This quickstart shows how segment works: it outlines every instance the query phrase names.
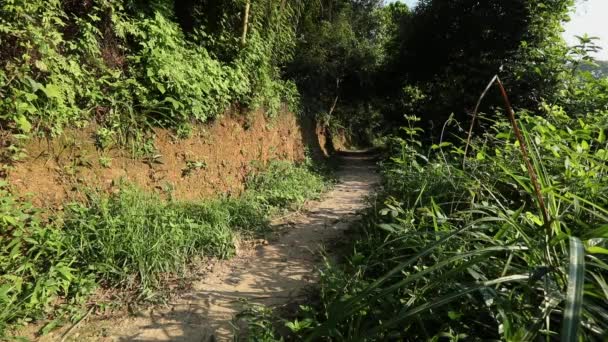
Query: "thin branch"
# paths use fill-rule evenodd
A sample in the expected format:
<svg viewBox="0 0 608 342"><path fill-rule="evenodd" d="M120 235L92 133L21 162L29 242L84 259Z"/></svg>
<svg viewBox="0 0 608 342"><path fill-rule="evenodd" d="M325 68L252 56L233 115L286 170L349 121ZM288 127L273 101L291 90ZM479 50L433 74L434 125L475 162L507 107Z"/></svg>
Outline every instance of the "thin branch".
<svg viewBox="0 0 608 342"><path fill-rule="evenodd" d="M494 75L494 76L488 84L480 96L476 104L471 121L470 129L469 130L467 140L465 147L463 161L463 170L465 166L465 161L467 156L467 152L471 141L473 130L477 113L481 103L482 99L484 98L491 87L496 81L498 79L498 75Z"/></svg>
<svg viewBox="0 0 608 342"><path fill-rule="evenodd" d="M550 217L544 201L537 175L530 160L525 141L516 121L514 112L511 105L506 91L500 79L496 76L496 81L499 88L505 104L505 108L514 132L519 143L521 152L530 178L535 192L542 215L547 237L551 237L552 233L550 227Z"/></svg>
<svg viewBox="0 0 608 342"><path fill-rule="evenodd" d="M339 96L336 96L328 113L328 116L331 116L335 109L339 98Z"/></svg>
<svg viewBox="0 0 608 342"><path fill-rule="evenodd" d="M92 306L83 317L82 317L64 333L60 341L62 342L66 341L66 340L69 336L85 319L91 314L95 307L96 306Z"/></svg>
<svg viewBox="0 0 608 342"><path fill-rule="evenodd" d="M245 46L248 27L249 16L250 6L250 0L247 0L245 5L245 9L243 19L243 23L241 41L241 45Z"/></svg>

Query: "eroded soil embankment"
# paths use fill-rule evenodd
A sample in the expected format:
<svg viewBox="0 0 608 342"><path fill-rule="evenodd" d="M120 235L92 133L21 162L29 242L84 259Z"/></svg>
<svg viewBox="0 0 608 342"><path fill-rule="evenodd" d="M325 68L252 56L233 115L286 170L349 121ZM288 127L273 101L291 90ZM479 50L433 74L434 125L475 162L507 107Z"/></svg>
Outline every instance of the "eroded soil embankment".
<svg viewBox="0 0 608 342"><path fill-rule="evenodd" d="M192 200L213 196L217 194L237 193L242 190L244 178L257 163L263 164L272 159L298 161L304 158L305 145L303 139L303 132L293 114L285 112L270 120L260 111L246 116L226 115L210 124L194 126L189 138L183 139L177 138L174 131L156 129L153 143L142 147L141 155L134 158L131 151L111 146L102 152L96 145L96 127L92 126L82 130L69 130L54 140L33 139L25 147L28 156L15 164L9 172L7 179L14 194L28 198L38 207L56 209L67 201L80 199L85 190L93 188L111 192L119 186L121 180L127 180L149 191L154 191L172 196L177 199Z"/></svg>

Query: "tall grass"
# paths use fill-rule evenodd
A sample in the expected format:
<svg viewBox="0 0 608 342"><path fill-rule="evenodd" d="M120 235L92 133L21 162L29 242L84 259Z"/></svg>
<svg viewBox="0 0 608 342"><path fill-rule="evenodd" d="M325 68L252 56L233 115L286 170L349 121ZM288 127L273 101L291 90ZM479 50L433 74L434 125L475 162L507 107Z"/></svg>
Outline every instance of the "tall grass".
<svg viewBox="0 0 608 342"><path fill-rule="evenodd" d="M291 205L301 205L306 199L317 198L324 188L324 183L319 181L319 177L305 168L299 167L294 167L288 162L280 161L269 164L263 173L255 173L251 175L247 181L247 189L254 194L257 200L261 203L269 207L285 208Z"/></svg>
<svg viewBox="0 0 608 342"><path fill-rule="evenodd" d="M217 198L199 202L169 201L125 183L113 194L91 192L86 202L70 204L62 218L45 223L40 220L37 212L29 204L15 201L0 182L0 337L7 324L41 318L58 313L65 308L77 309L98 285L126 289L137 294L141 298L149 298L162 288L167 277L179 276L193 258L204 257L227 258L234 254L236 237L251 237L268 233L270 215L279 209L287 209L306 200L318 197L326 186L326 178L311 171L310 165L296 165L285 162L275 161L250 176L242 196Z"/></svg>
<svg viewBox="0 0 608 342"><path fill-rule="evenodd" d="M608 333L608 289L606 278L608 269L606 176L608 172L606 146L601 118L572 119L557 108L549 108L544 118L520 112L521 135L528 147L528 159L539 184L537 192L520 152L520 143L513 134L509 122L496 121L488 133L472 142L473 158L467 158L462 166L463 147L459 144L445 143L424 150L416 140L417 130L408 130L408 139L394 137L389 145L390 157L384 164L385 193L357 227L351 255L344 265L330 265L322 274L320 285L320 305L302 311L297 319L313 322L296 333L303 340L444 340L448 341L498 339L511 341L550 340L602 340ZM544 222L544 209L550 220Z"/></svg>
<svg viewBox="0 0 608 342"><path fill-rule="evenodd" d="M64 229L73 249L72 253L81 261L80 267L89 269L102 279L126 287L142 286L146 288L156 284L159 277L172 272L181 271L191 257L195 255L204 255L225 258L234 253L233 236L229 221L230 212L212 202L201 204L179 203L166 203L156 195L146 193L131 186L122 187L118 194L111 196L97 195L90 198L89 205L76 204L71 207Z"/></svg>
<svg viewBox="0 0 608 342"><path fill-rule="evenodd" d="M87 204L74 204L67 216L64 229L74 249L73 253L81 262L80 267L92 269L96 276L105 282L128 288L136 287L147 289L156 287L163 276L182 271L193 256L205 256L225 258L233 255L236 235L254 235L263 232L268 226L270 213L275 209L285 208L318 196L326 186L322 177L312 173L307 166L295 166L289 162L273 161L266 168L252 174L246 182L246 190L241 196L220 198L198 203L174 201L166 202L156 195L147 193L132 186L123 186L116 195L92 195Z"/></svg>

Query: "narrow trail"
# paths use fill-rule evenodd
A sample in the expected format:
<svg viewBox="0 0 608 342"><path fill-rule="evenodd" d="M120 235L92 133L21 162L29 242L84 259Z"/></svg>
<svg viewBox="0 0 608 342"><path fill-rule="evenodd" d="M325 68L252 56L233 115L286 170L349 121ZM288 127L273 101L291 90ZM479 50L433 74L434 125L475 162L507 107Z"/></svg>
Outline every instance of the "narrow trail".
<svg viewBox="0 0 608 342"><path fill-rule="evenodd" d="M340 182L318 202L311 203L303 213L273 222L273 225L288 227L285 233L265 245L241 249L236 257L230 260L217 262L203 278L195 282L189 291L165 306L157 307L130 317L107 320L97 320L94 316L71 336L68 340L127 341L226 341L233 339L232 317L243 309L243 305L240 299L272 307L289 303L301 298L303 289L316 281L315 267L322 262L320 251L325 246L327 252L331 255L331 244L341 237L345 229L357 218L358 212L366 207L365 198L371 194L379 179L372 160L369 155L357 153L344 153L341 168L337 175Z"/></svg>

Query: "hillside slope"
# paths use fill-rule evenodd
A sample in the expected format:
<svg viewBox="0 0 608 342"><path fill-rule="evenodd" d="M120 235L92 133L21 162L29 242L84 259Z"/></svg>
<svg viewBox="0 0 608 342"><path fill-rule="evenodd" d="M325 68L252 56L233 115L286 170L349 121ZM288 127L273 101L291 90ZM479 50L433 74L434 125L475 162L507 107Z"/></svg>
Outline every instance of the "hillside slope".
<svg viewBox="0 0 608 342"><path fill-rule="evenodd" d="M179 138L172 130L156 129L148 151L140 149L135 156L131 150L112 146L105 151L98 149L93 135L95 131L93 127L83 130L69 130L57 139L49 140L40 138L31 140L24 148L28 156L15 164L8 174L7 180L17 194L30 198L36 206L49 208L56 207L66 201L77 199L88 189L92 188L112 192L124 181L129 181L149 191L156 191L183 200L206 198L220 194L238 194L243 188L243 182L250 171L274 159L299 162L304 159L305 145L302 131L295 116L288 112L282 112L276 119L269 119L259 110L248 117L226 115L210 124L194 126L188 138Z"/></svg>

